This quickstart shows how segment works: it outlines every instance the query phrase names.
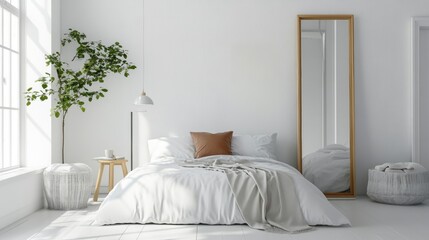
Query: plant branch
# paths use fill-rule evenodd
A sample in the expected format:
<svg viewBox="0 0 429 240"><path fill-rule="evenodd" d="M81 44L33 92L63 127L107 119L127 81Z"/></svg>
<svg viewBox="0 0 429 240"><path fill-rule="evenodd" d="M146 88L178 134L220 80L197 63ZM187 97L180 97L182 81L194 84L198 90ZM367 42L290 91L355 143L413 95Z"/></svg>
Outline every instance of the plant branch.
<svg viewBox="0 0 429 240"><path fill-rule="evenodd" d="M60 42L64 48L70 44L77 45L74 56L70 61L83 61L83 65L81 69L75 71L69 67L67 63L61 60L61 54L58 52L45 56L47 66L52 66L55 70L56 76L51 76L49 73L35 81L41 87L37 90L33 90L33 87L28 88L24 94L28 107L32 102L39 101L44 101L52 97L57 100L51 109L52 115L58 118L62 115L62 162L65 162L64 148L65 122L67 113L70 108L74 106L78 106L83 113L86 109L85 106L86 102L91 102L95 99L103 98L108 90L102 86L106 78L110 74L122 74L126 77L130 76L128 71L136 69L136 66L127 60L127 51L123 49L122 45L117 42L108 46L104 45L99 41L86 41L86 35L76 30L71 29ZM98 89L94 88L98 85Z"/></svg>

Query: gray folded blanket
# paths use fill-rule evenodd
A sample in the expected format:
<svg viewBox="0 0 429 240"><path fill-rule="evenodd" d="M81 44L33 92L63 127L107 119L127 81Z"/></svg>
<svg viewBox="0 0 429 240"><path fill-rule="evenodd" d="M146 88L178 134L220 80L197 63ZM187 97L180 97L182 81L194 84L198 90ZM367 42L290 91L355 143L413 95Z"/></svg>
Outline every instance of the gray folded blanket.
<svg viewBox="0 0 429 240"><path fill-rule="evenodd" d="M247 224L252 228L271 231L276 227L289 232L295 232L310 229L304 217L295 191L295 187L292 178L286 173L266 168L257 167L249 161L245 160L241 160L235 161L218 159L216 160L211 159L209 160L188 160L180 164L182 167L195 167L204 168L208 170L220 171L225 173L239 209Z"/></svg>

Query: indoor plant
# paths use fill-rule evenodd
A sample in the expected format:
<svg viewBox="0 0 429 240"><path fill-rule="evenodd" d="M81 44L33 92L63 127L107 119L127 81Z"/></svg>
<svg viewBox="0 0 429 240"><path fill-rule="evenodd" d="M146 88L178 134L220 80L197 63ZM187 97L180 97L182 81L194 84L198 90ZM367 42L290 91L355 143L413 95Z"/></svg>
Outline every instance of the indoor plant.
<svg viewBox="0 0 429 240"><path fill-rule="evenodd" d="M53 67L55 71L55 75L47 73L36 81L41 88L34 90L31 86L25 93L27 107L34 101L44 101L52 97L56 100L50 113L57 118L61 117L62 123L62 163L65 163L64 154L64 140L65 120L69 109L73 106L78 106L84 113L86 100L90 102L104 97L104 93L108 91L106 88L101 87L100 83L103 83L108 74L113 73L123 74L127 78L129 74L129 70L135 69L137 67L127 60L127 51L123 49L121 44L117 42L109 46L105 46L99 41L85 41L86 35L76 30L70 29L69 33L65 33L65 37L61 42L63 47L69 44L75 44L77 45L75 54L71 61L77 60L82 64L80 70L73 70L67 62L62 61L61 54L57 52L45 56L46 64Z"/></svg>
<svg viewBox="0 0 429 240"><path fill-rule="evenodd" d="M82 112L85 112L85 103L103 98L105 93L109 90L101 86L107 76L112 73L123 74L124 77L128 77L129 71L137 67L127 60L127 51L123 49L122 45L117 42L108 46L104 45L99 41L86 41L86 35L70 28L69 31L61 41L62 47L76 47L74 55L71 61L76 63L75 67L71 67L67 62L63 61L59 52L56 52L45 56L46 64L54 69L54 74L47 73L36 81L37 88L29 87L25 93L26 103L28 107L33 101L45 101L51 98L54 100L51 110L51 115L62 120L62 162L63 166L65 162L64 147L64 140L66 117L68 112L71 107L75 106L79 107ZM63 202L71 202L74 195L84 196L81 202L85 201L84 206L89 197L90 185L90 176L88 178L88 183L84 186L86 194L79 193L73 194L71 189L76 189L76 185L72 186L74 181L58 181L60 176L71 179L76 179L76 176L69 176L75 173L78 174L79 168L83 165L84 169L88 169L90 175L90 170L87 165L81 164L78 166L68 166L64 169L78 169L78 171L71 170L64 175L64 170L58 170L62 166L48 167L44 173L45 193L48 200L48 207L56 209L70 209L82 207L82 204L78 205L71 205ZM66 182L66 186L60 186L60 182ZM61 196L53 196L51 194L61 193ZM49 177L49 174L58 174L54 177ZM61 174L54 173L60 171ZM51 188L56 188L54 192ZM73 200L75 203L80 201Z"/></svg>

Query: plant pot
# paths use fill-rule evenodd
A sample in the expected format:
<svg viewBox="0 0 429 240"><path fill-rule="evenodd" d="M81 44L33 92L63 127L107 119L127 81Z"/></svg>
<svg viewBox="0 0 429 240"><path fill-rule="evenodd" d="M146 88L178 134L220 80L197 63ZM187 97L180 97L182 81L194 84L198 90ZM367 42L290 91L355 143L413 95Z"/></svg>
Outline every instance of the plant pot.
<svg viewBox="0 0 429 240"><path fill-rule="evenodd" d="M70 164L53 164L45 169L43 173L44 181L44 191L47 201L49 209L68 210L86 208L87 206L91 191L91 184L92 180L91 173L91 169L88 165L80 163L74 163Z"/></svg>

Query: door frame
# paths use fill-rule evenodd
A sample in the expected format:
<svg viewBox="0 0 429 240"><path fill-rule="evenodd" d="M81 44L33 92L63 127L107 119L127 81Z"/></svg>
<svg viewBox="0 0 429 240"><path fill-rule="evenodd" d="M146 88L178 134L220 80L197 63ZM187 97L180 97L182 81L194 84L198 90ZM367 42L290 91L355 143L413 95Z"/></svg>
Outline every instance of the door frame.
<svg viewBox="0 0 429 240"><path fill-rule="evenodd" d="M411 104L412 102L411 111L411 116L412 134L411 138L412 142L411 144L412 148L411 153L412 151L412 162L420 163L420 122L420 109L419 111L420 103L419 89L420 81L419 71L420 69L420 32L423 30L429 30L429 17L412 17L411 26L411 81Z"/></svg>

